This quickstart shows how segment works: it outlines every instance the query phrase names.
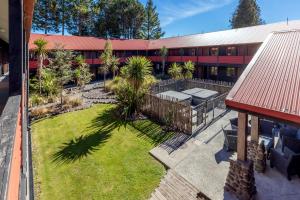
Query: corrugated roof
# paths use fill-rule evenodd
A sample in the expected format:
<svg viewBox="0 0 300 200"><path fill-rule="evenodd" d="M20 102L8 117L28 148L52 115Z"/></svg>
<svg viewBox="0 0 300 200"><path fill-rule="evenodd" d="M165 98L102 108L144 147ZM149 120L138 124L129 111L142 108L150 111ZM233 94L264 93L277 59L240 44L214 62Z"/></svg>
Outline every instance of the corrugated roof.
<svg viewBox="0 0 300 200"><path fill-rule="evenodd" d="M232 45L251 44L262 43L271 32L278 31L287 30L300 29L300 20L294 20L296 21L284 22L250 27L237 29L233 29L222 31L200 34L168 38L147 41L145 40L117 40L119 39L112 40L113 50L144 50L159 49L164 46L168 48L202 47L209 46ZM31 34L29 49L34 49L33 41L39 38L45 38L49 42L48 49L53 49L57 43L63 44L66 49L77 50L102 50L106 40L94 37L70 36L53 35L35 34Z"/></svg>
<svg viewBox="0 0 300 200"><path fill-rule="evenodd" d="M150 41L149 49L158 49L165 45L168 48L178 48L191 47L208 46L231 45L247 44L256 43L262 43L271 32L277 31L297 29L300 29L300 20L295 20L288 23L284 22L262 25L249 27L222 31L201 34L191 35L179 37L168 38Z"/></svg>
<svg viewBox="0 0 300 200"><path fill-rule="evenodd" d="M103 50L105 45L106 40L104 39L99 38L95 37L79 36L54 35L42 34L36 34L32 33L30 38L29 49L34 49L35 47L36 46L32 43L37 39L38 39L42 38L49 42L48 43L47 48L50 49L55 49L55 48L59 43L59 45L63 45L65 49L72 50ZM146 50L148 47L148 42L150 41L144 40L129 40L111 39L113 49L116 50Z"/></svg>
<svg viewBox="0 0 300 200"><path fill-rule="evenodd" d="M300 124L300 30L294 30L296 31L278 32L274 33L269 36L259 50L251 62L247 67L229 94L226 100L226 105L234 109L247 111L275 118Z"/></svg>

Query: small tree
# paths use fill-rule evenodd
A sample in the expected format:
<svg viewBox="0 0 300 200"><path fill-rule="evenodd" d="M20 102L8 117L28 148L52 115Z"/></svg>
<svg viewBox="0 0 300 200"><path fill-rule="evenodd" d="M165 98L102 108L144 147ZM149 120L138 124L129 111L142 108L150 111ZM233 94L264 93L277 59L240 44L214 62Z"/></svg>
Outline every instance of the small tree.
<svg viewBox="0 0 300 200"><path fill-rule="evenodd" d="M52 97L53 95L57 95L58 90L57 89L58 87L58 83L56 78L56 74L54 70L50 68L43 68L41 72L42 82L42 87L43 93L46 93L46 95Z"/></svg>
<svg viewBox="0 0 300 200"><path fill-rule="evenodd" d="M185 79L189 79L193 78L193 73L195 69L194 63L191 61L187 61L189 62L185 62L183 66L183 75Z"/></svg>
<svg viewBox="0 0 300 200"><path fill-rule="evenodd" d="M42 38L35 40L34 43L36 46L35 51L37 55L38 61L38 67L37 72L39 83L39 92L41 95L42 90L42 86L41 73L43 66L44 60L46 59L47 55L47 51L46 47L48 43L47 41Z"/></svg>
<svg viewBox="0 0 300 200"><path fill-rule="evenodd" d="M112 56L111 61L111 69L113 73L113 78L115 78L116 74L117 73L119 69L119 63L120 65L119 60L119 58L115 57L117 56Z"/></svg>
<svg viewBox="0 0 300 200"><path fill-rule="evenodd" d="M102 62L102 70L104 77L104 87L105 89L106 76L110 69L112 64L112 58L113 54L112 45L110 41L108 39L105 44L104 50L105 51L101 54L100 59Z"/></svg>
<svg viewBox="0 0 300 200"><path fill-rule="evenodd" d="M94 74L90 73L89 66L85 61L83 57L80 55L81 56L77 56L75 59L77 66L77 67L74 72L74 76L76 81L77 86L81 87L81 88L85 85L90 82Z"/></svg>
<svg viewBox="0 0 300 200"><path fill-rule="evenodd" d="M121 70L121 76L123 80L119 82L119 87L117 91L117 97L119 104L123 111L123 115L127 118L127 117L131 116L139 110L140 103L142 102L144 94L148 91L151 84L155 82L155 78L151 74L151 69L152 63L147 58L143 57L132 57L128 59L126 65Z"/></svg>
<svg viewBox="0 0 300 200"><path fill-rule="evenodd" d="M57 81L58 85L58 89L60 94L60 100L61 106L62 108L63 100L63 93L64 85L68 83L72 80L73 76L73 72L71 68L72 66L72 62L74 58L73 53L72 51L68 51L59 46L53 53L53 57L50 61L50 63L49 67L55 71Z"/></svg>
<svg viewBox="0 0 300 200"><path fill-rule="evenodd" d="M165 66L166 58L168 54L168 49L164 46L160 49L160 53L162 60L162 72L164 76L165 73Z"/></svg>
<svg viewBox="0 0 300 200"><path fill-rule="evenodd" d="M179 64L175 63L173 63L170 68L169 67L168 74L174 79L181 79L182 77L182 68Z"/></svg>

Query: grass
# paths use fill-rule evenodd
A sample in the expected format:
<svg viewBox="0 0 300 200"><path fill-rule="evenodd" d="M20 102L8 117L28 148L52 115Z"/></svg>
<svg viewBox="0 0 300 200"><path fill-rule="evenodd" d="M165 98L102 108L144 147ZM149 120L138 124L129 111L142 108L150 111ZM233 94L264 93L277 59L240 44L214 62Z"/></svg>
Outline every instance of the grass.
<svg viewBox="0 0 300 200"><path fill-rule="evenodd" d="M137 200L140 199L148 199L151 193L158 185L165 172L165 168L148 154L149 150L158 144L170 137L170 133L164 133L158 125L147 120L142 120L131 123L125 123L116 119L111 115L114 105L98 105L89 109L66 114L36 122L32 125L33 155L35 182L35 192L37 199L45 200L52 199L102 199L100 200L127 199Z"/></svg>

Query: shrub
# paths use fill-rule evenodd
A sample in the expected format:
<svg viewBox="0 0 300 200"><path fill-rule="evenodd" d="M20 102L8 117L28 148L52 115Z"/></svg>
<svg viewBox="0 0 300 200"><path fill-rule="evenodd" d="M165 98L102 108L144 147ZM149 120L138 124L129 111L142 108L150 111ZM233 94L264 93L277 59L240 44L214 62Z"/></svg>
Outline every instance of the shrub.
<svg viewBox="0 0 300 200"><path fill-rule="evenodd" d="M82 105L83 103L82 99L80 98L74 98L76 99L71 99L69 103L70 103L71 107L77 107Z"/></svg>
<svg viewBox="0 0 300 200"><path fill-rule="evenodd" d="M30 115L32 116L30 117L36 118L40 118L44 117L48 114L52 112L52 109L46 108L47 107L44 107L40 108L36 108L32 109Z"/></svg>
<svg viewBox="0 0 300 200"><path fill-rule="evenodd" d="M105 87L106 87L105 89L111 92L117 93L116 92L120 86L120 85L123 80L121 77L117 76L112 80L108 81L107 82Z"/></svg>
<svg viewBox="0 0 300 200"><path fill-rule="evenodd" d="M45 100L42 96L37 94L34 94L30 96L29 101L29 106L31 107L38 106L43 104Z"/></svg>
<svg viewBox="0 0 300 200"><path fill-rule="evenodd" d="M84 103L83 102L81 98L73 98L65 97L63 100L63 107L64 109L68 109L80 106Z"/></svg>

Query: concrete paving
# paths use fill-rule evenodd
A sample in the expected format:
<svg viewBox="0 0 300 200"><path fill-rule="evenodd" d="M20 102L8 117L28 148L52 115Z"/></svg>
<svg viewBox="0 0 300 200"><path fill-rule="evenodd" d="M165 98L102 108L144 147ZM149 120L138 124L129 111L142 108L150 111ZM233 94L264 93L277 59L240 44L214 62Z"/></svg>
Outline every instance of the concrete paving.
<svg viewBox="0 0 300 200"><path fill-rule="evenodd" d="M224 139L222 127L229 125L229 119L237 116L236 112L231 111L216 122L190 140L182 147L170 154L164 153L162 149L156 149L154 152L159 160L164 163L168 163L168 167L172 169L206 195L213 200L233 200L237 198L223 191L229 168L229 159L236 159L236 154L234 153L227 152L223 149ZM294 176L292 181L288 181L286 177L279 173L276 169L272 169L268 167L266 173L262 174L255 173L257 191L256 200L273 200L277 199L292 200L300 200L300 179Z"/></svg>

